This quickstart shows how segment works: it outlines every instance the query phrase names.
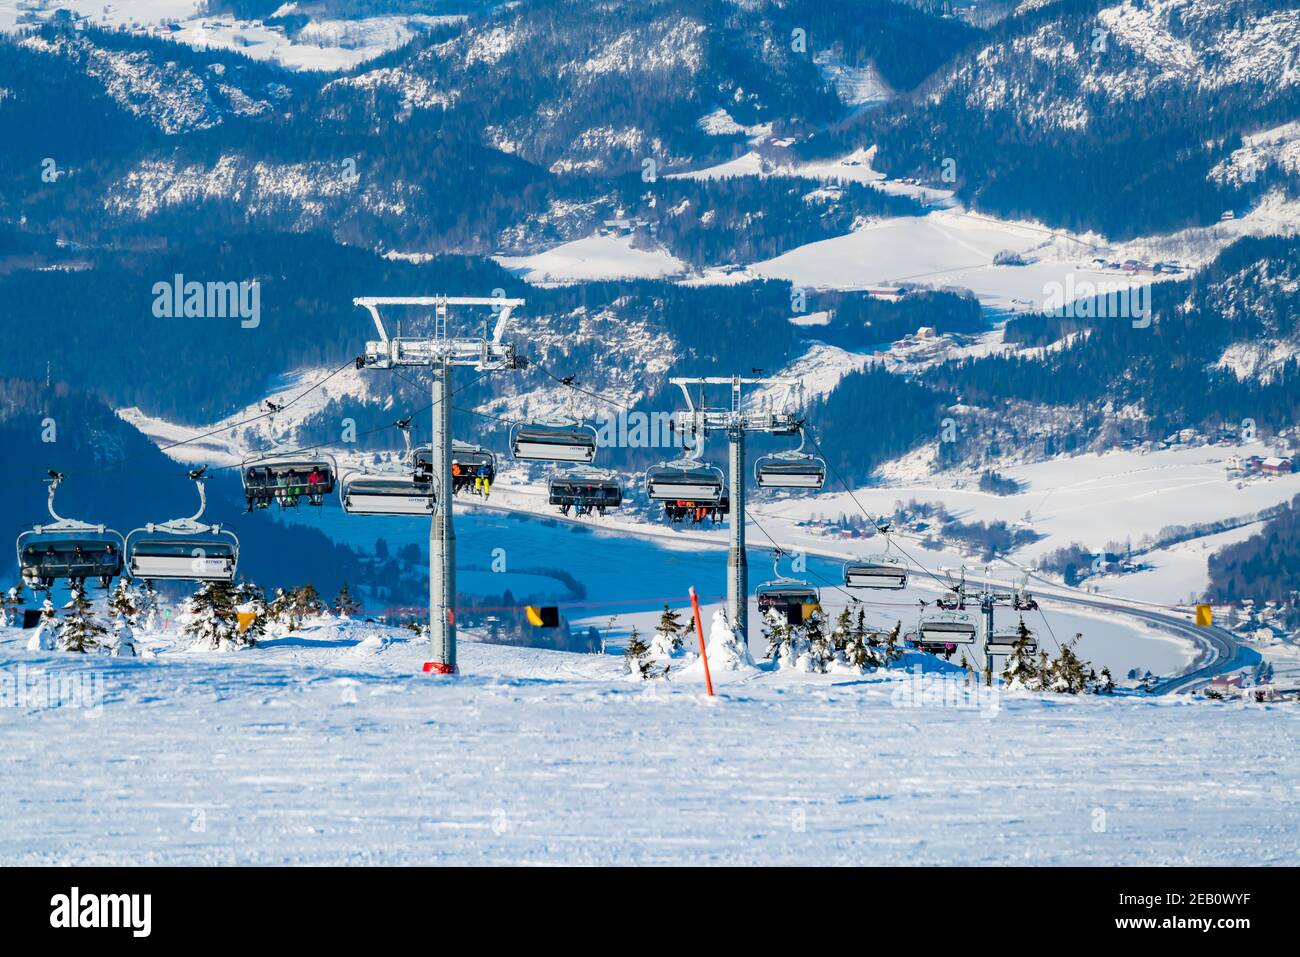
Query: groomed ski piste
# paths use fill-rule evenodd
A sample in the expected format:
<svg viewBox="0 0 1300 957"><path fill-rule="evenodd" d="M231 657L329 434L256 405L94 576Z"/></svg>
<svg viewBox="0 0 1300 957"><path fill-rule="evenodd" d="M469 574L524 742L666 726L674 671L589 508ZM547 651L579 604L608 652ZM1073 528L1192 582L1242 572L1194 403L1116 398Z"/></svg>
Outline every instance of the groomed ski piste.
<svg viewBox="0 0 1300 957"><path fill-rule="evenodd" d="M714 698L705 695L703 670L688 641L664 679L647 682L625 675L622 658L491 645L462 630L459 675L434 679L418 674L429 645L413 632L358 619L323 617L239 651L196 651L174 622L166 633L136 633L136 658L28 651L29 631L0 630L7 694L0 754L0 862L7 864L792 864L1293 864L1300 849L1300 773L1294 760L1299 712L1293 705L1223 705L1183 695L1056 695L977 689L950 664L910 651L892 667L867 674L812 674L743 659L719 616L706 623Z"/></svg>

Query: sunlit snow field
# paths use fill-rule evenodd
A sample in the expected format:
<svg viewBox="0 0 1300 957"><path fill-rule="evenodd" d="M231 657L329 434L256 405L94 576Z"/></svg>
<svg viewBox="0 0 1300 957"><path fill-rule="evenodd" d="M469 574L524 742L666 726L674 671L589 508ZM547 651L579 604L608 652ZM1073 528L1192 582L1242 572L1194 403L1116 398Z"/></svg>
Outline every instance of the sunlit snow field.
<svg viewBox="0 0 1300 957"><path fill-rule="evenodd" d="M169 637L140 642L158 657L132 660L26 652L19 632L0 632L4 675L100 676L103 707L0 707L0 863L134 864L447 863L500 864L693 863L879 864L1000 863L1165 864L1294 864L1300 851L1300 773L1294 760L1299 711L1293 706L1228 706L1174 699L1006 696L960 701L957 684L936 690L901 670L858 678L713 669L718 696L706 700L697 666L671 681L645 685L622 676L620 659L461 643L462 677L435 680L415 673L426 649L408 634L374 625L325 623L238 653L187 653Z"/></svg>

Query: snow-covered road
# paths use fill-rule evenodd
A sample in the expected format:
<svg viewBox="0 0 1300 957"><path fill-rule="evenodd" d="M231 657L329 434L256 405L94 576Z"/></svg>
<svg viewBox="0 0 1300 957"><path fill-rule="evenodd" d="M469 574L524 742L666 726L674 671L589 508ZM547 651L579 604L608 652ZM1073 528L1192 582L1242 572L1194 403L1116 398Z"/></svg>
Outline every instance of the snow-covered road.
<svg viewBox="0 0 1300 957"><path fill-rule="evenodd" d="M714 670L720 696L709 702L693 674L645 686L622 677L620 659L462 643L462 677L434 680L415 673L425 648L380 626L328 624L237 654L188 654L161 644L155 660L126 660L26 652L17 631L0 631L0 673L100 674L105 694L101 709L25 706L0 708L0 863L787 863L1295 864L1300 853L1300 769L1294 760L1300 708L1290 705L1244 707L1179 699L1007 696L959 707L916 696L919 680L899 671L856 678Z"/></svg>

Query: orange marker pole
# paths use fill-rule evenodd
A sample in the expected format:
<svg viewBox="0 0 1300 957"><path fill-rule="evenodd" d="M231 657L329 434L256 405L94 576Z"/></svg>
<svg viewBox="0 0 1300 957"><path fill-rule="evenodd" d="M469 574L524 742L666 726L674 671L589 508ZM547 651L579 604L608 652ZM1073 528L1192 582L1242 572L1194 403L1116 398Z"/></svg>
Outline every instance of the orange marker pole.
<svg viewBox="0 0 1300 957"><path fill-rule="evenodd" d="M689 590L700 648L706 682L707 692L710 697L714 695L702 626L697 594L693 586Z"/></svg>

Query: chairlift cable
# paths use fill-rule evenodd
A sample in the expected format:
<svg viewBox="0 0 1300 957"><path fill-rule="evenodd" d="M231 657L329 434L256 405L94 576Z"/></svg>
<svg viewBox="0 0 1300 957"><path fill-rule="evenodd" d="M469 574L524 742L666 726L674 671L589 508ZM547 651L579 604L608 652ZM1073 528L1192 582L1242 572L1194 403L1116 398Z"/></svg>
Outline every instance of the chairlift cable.
<svg viewBox="0 0 1300 957"><path fill-rule="evenodd" d="M860 601L857 597L849 594L838 584L828 579L813 569L807 568L806 570L830 587L844 595L853 602ZM745 515L746 519L756 527L771 543L776 550L783 552L788 551L782 546L754 519L752 514L746 508Z"/></svg>
<svg viewBox="0 0 1300 957"><path fill-rule="evenodd" d="M279 406L228 426L223 426L178 442L165 446L160 446L159 450L165 452L169 450L221 432L232 430L261 419L272 416L292 405L312 392L346 369L355 367L356 359L352 359L292 399Z"/></svg>
<svg viewBox="0 0 1300 957"><path fill-rule="evenodd" d="M538 368L547 376L563 385L589 396L611 404L628 411L633 411L633 407L599 393L582 388L573 382L573 376L558 377L543 365L535 362L531 363Z"/></svg>
<svg viewBox="0 0 1300 957"><path fill-rule="evenodd" d="M881 529L881 525L878 519L873 517L859 501L851 488L833 464L821 450L818 441L813 437L813 444L818 454L827 462L827 466L844 488L850 498L863 514L872 524L878 534L886 535L888 541L893 541L894 537ZM901 553L919 569L928 575L945 590L949 590L949 585L937 575L914 557L898 543L894 543Z"/></svg>

